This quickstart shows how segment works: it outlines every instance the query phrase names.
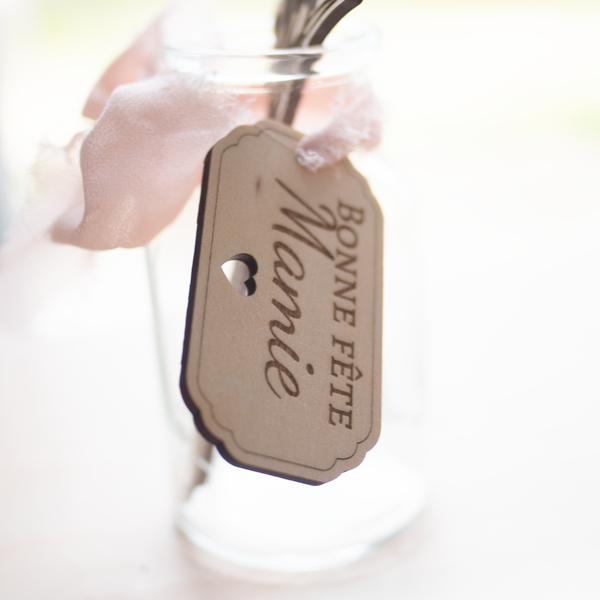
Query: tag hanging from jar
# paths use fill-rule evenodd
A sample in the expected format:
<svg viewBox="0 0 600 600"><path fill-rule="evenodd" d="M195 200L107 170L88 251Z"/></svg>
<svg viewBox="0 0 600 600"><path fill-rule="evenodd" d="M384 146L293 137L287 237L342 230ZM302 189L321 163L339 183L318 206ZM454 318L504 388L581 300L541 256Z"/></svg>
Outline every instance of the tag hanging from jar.
<svg viewBox="0 0 600 600"><path fill-rule="evenodd" d="M275 121L262 121L254 126L239 126L212 148L205 162L182 364L181 390L199 431L218 448L225 459L237 466L318 486L359 465L378 439L381 419L381 348L382 326L383 225L382 213L366 182L347 159L315 173L299 165L294 153L301 134ZM246 266L243 294L231 283L221 266L233 260Z"/></svg>

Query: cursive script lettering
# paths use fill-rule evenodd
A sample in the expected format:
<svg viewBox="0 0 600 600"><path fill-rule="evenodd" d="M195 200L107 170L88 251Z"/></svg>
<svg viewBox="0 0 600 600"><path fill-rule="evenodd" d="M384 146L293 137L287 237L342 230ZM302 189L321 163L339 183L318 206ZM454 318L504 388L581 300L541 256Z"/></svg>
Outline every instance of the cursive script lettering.
<svg viewBox="0 0 600 600"><path fill-rule="evenodd" d="M282 208L281 212L293 222L305 235L280 224L274 224L272 229L285 233L302 242L333 260L333 255L307 226L315 227L327 231L332 231L336 230L336 218L332 211L322 204L318 207L329 216L328 221L320 215L307 203L303 200L279 179L276 179L277 184L290 196L310 212L312 217L287 208Z"/></svg>
<svg viewBox="0 0 600 600"><path fill-rule="evenodd" d="M286 355L297 363L300 359L298 354L290 345L291 341L287 336L284 340L279 332L291 337L297 332L294 322L302 317L302 311L297 301L298 291L291 285L292 279L300 281L305 277L305 267L295 251L282 241L276 241L272 247L277 258L273 264L274 275L273 282L286 297L284 302L274 297L271 302L281 313L281 320L274 319L269 322L270 339L268 341L268 348L271 359L265 364L264 375L270 389L279 399L284 391L288 396L297 397L300 392L298 381L289 367L284 364ZM287 235L333 260L333 255L317 235L317 231L336 231L337 220L333 212L322 204L319 208L324 215L320 214L284 183L276 178L277 183L287 196L297 202L305 210L301 212L285 207L280 209L281 213L291 221L291 227L277 223L272 226L273 230ZM272 371L276 372L277 378L271 377ZM276 390L277 380L280 384ZM276 349L282 351L275 354Z"/></svg>

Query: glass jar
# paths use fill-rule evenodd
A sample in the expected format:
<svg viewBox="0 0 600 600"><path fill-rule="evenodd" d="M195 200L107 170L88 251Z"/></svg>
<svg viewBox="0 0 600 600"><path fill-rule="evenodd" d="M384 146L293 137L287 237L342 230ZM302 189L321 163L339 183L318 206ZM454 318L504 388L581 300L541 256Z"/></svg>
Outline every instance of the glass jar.
<svg viewBox="0 0 600 600"><path fill-rule="evenodd" d="M420 384L422 301L417 247L418 214L397 173L375 153L358 154L350 159L366 177L384 212L385 240L382 428L380 439L359 467L324 485L315 487L241 469L229 464L197 434L178 387L195 237L199 193L189 202L180 216L146 249L164 394L168 409L178 501L177 524L193 544L225 560L253 568L272 571L307 571L333 567L359 558L408 526L423 508L424 496L419 447L422 400ZM223 23L203 34L170 41L163 50L167 68L203 78L206 85L243 108L248 124L266 118L272 91L286 82L304 80L302 98L294 127L305 134L324 126L353 89L367 84L367 66L377 52L378 34L373 27L348 17L332 32L323 48L273 50L272 20L250 19ZM308 73L298 65L311 64Z"/></svg>

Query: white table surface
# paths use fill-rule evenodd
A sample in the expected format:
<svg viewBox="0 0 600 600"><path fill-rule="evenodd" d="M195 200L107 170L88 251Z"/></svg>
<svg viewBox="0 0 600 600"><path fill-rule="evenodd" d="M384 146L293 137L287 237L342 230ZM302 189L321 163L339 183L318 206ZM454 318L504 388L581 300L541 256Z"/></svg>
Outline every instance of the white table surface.
<svg viewBox="0 0 600 600"><path fill-rule="evenodd" d="M41 310L27 328L0 329L0 597L9 600L128 600L366 598L414 600L593 599L600 597L600 58L600 13L594 5L541 4L399 7L396 14L401 35L387 43L387 52L398 56L399 90L389 81L390 61L376 73L376 82L385 93L390 125L384 147L421 201L427 294L425 455L431 489L426 513L407 533L359 564L330 573L249 581L238 571L199 563L172 525L169 474L141 250L103 253L41 303ZM78 262L75 251L60 260Z"/></svg>

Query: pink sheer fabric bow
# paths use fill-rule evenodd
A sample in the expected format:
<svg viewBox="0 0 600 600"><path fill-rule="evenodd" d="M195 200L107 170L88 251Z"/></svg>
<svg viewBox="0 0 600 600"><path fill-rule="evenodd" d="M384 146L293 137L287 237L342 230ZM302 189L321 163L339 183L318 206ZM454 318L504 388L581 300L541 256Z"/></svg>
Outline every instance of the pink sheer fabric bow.
<svg viewBox="0 0 600 600"><path fill-rule="evenodd" d="M159 69L164 19L183 7L174 3L167 8L104 73L90 94L84 109L84 115L96 121L91 128L76 134L66 148L43 145L32 169L32 194L0 256L0 324L27 324L50 297L90 266L94 254L85 251L140 247L149 242L175 219L200 183L205 155L215 142L239 124L254 118L236 98L224 98L200 79ZM301 140L296 153L299 163L313 171L333 164L357 148L369 149L379 143L381 110L370 88L346 89L344 98L337 98L337 107L329 124Z"/></svg>
<svg viewBox="0 0 600 600"><path fill-rule="evenodd" d="M0 256L0 324L26 324L44 303L91 264L93 254L80 249L99 250L144 246L174 220L200 183L205 155L215 142L237 125L248 121L249 114L235 98L223 98L200 79L159 69L164 18L182 7L174 3L141 34L129 48L111 64L93 89L85 105L84 116L96 120L91 128L75 135L67 148L43 146L32 169L32 194ZM381 110L370 88L347 90L329 124L301 140L296 152L299 163L312 171L334 164L354 149L374 147L379 141Z"/></svg>
<svg viewBox="0 0 600 600"><path fill-rule="evenodd" d="M84 109L84 115L97 120L82 142L80 156L83 191L82 202L75 204L59 217L50 230L53 241L93 250L139 247L146 244L175 219L200 182L205 154L215 142L244 120L244 111L232 99L224 100L200 79L172 72L160 72L157 66L162 41L160 17L109 67L92 91ZM370 88L361 88L325 128L306 137L299 144L297 154L300 163L313 171L333 164L357 148L369 149L380 142L381 110Z"/></svg>

